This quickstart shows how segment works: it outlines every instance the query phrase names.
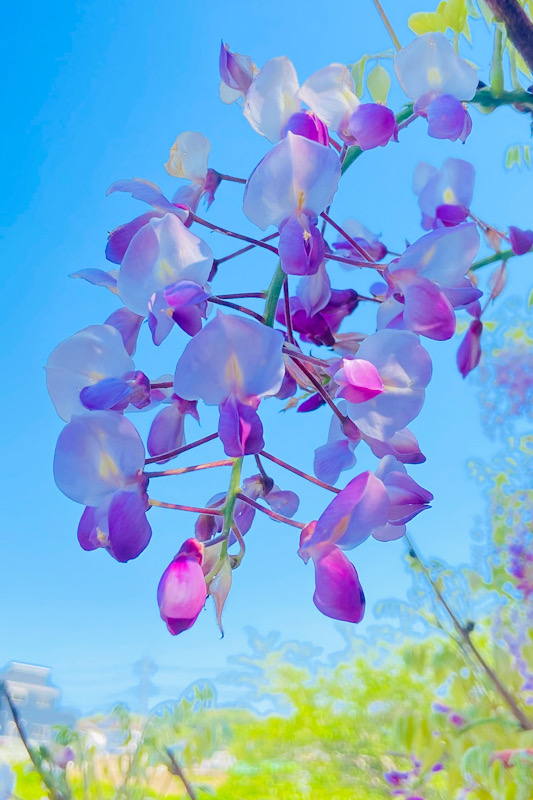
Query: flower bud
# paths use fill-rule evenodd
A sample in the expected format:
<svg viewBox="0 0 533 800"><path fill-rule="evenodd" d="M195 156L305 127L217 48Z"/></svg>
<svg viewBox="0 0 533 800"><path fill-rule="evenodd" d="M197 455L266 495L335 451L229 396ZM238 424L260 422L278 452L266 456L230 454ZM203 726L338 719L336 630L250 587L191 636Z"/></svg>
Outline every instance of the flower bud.
<svg viewBox="0 0 533 800"><path fill-rule="evenodd" d="M293 114L289 119L284 128L282 134L283 138L289 131L295 134L305 137L328 147L329 141L329 135L327 127L315 114L307 110L303 110Z"/></svg>
<svg viewBox="0 0 533 800"><path fill-rule="evenodd" d="M157 592L157 597L161 618L166 622L169 633L176 635L192 627L204 605L206 597L206 589L204 576L202 571L203 551L203 545L195 539L187 539L171 563L164 572L159 584Z"/></svg>

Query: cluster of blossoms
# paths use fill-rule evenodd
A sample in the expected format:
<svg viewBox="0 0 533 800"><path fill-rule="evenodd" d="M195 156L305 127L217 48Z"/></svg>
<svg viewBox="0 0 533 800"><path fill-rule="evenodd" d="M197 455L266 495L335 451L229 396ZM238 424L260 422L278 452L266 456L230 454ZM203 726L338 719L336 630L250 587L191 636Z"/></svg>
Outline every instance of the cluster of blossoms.
<svg viewBox="0 0 533 800"><path fill-rule="evenodd" d="M103 322L75 333L52 352L47 365L48 390L64 425L54 457L54 476L60 491L85 507L77 530L83 549L104 548L121 563L138 557L151 541L150 510L154 506L198 512L194 535L185 541L163 574L156 593L161 615L172 635L192 627L209 595L214 597L219 623L234 571L244 557L244 540L257 510L301 530L298 554L315 565L315 606L337 620L360 622L366 602L356 569L345 553L372 536L383 543L404 536L406 523L429 506L433 496L410 476L406 468L426 460L409 426L422 408L433 365L421 339L447 340L455 333L457 309L465 309L473 318L457 357L463 376L479 363L483 308L472 270L482 231L491 243L507 238L516 252L531 248L530 231L501 233L472 215L473 168L464 161L449 158L441 169L420 163L414 179L426 233L389 261L387 247L355 219L339 224L328 215L349 155L397 141L401 128L423 116L429 136L465 141L472 124L464 103L474 97L478 83L476 70L459 56L443 34L426 34L397 53L394 66L400 85L412 102L412 113L401 125L384 103L361 103L348 67L331 63L300 84L288 58L272 58L259 70L249 57L220 48L221 99L240 104L247 121L273 145L246 180L209 169L210 142L200 133L186 132L178 136L165 166L170 175L188 180L169 201L156 184L140 179L117 181L108 192L128 192L151 208L110 233L105 255L118 269L86 269L74 275L113 291L123 304ZM327 441L315 451L314 477L268 453L260 410L267 398L277 398L306 413L326 404L333 412ZM232 465L230 486L198 508L154 500L149 483L157 476ZM272 253L278 262L267 292L215 294L211 285L224 262L258 246ZM225 180L244 184L243 211L247 219L268 235L259 239L221 228L196 214L202 197L210 207ZM158 347L178 325L190 338L170 374L154 379L137 369L133 360L138 336L147 329ZM268 459L335 494L317 520L297 523L298 496L275 486L265 467ZM193 467L150 471L146 465L167 463L185 451L217 438L227 458ZM339 290L330 286L329 261L373 278L365 296L354 288ZM194 442L185 443L185 417L200 419L203 405L218 407L218 430ZM378 305L376 330L368 334L339 331L363 301ZM242 241L242 249L218 259L197 232L203 227ZM354 475L342 490L335 486L343 472L355 468L355 449L364 441L378 460L375 470ZM128 413L155 411L145 446ZM499 294L505 282L504 260L494 275L488 302ZM263 314L232 301L247 298L265 300ZM241 479L246 457L254 458L254 475Z"/></svg>

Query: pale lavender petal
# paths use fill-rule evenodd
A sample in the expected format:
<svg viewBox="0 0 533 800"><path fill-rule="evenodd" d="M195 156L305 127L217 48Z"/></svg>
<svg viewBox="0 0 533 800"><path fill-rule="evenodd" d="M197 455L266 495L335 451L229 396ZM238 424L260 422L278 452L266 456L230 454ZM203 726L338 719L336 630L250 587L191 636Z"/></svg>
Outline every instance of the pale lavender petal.
<svg viewBox="0 0 533 800"><path fill-rule="evenodd" d="M347 126L351 115L360 102L355 94L355 85L349 69L344 64L333 63L317 71L304 82L300 91L300 97L311 109L333 132L342 132Z"/></svg>
<svg viewBox="0 0 533 800"><path fill-rule="evenodd" d="M117 294L117 276L118 274L116 270L105 271L100 269L88 268L71 274L69 277L83 279L93 285L108 288L112 293Z"/></svg>
<svg viewBox="0 0 533 800"><path fill-rule="evenodd" d="M187 345L177 365L174 384L175 392L181 397L192 400L201 398L209 405L220 405L231 393L243 401L250 397L262 397L274 394L279 390L285 373L285 368L282 354L283 334L253 320L219 312Z"/></svg>
<svg viewBox="0 0 533 800"><path fill-rule="evenodd" d="M460 100L471 100L477 90L478 80L476 69L455 53L452 44L442 33L436 32L418 36L408 45L395 54L395 70L400 83L407 96L415 100L430 92L435 94L442 93L450 94Z"/></svg>
<svg viewBox="0 0 533 800"><path fill-rule="evenodd" d="M318 229L316 216L303 213L292 214L280 227L280 234L278 248L282 267L285 273L295 275L314 275L323 262L325 254L325 244L322 235Z"/></svg>
<svg viewBox="0 0 533 800"><path fill-rule="evenodd" d="M315 274L301 277L297 287L297 295L304 309L308 316L312 316L323 309L330 300L331 292L331 285L325 262L321 262Z"/></svg>
<svg viewBox="0 0 533 800"><path fill-rule="evenodd" d="M417 440L413 433L407 428L398 431L386 442L363 435L362 436L363 440L368 444L374 455L380 459L387 455L392 455L402 463L407 464L417 464L426 462L426 457L422 454Z"/></svg>
<svg viewBox="0 0 533 800"><path fill-rule="evenodd" d="M135 353L139 331L144 318L136 314L125 307L122 307L113 312L106 320L104 324L110 325L118 330L121 335L126 352L132 357Z"/></svg>
<svg viewBox="0 0 533 800"><path fill-rule="evenodd" d="M146 316L148 311L148 304L153 294L180 280L191 280L202 286L207 282L213 261L212 251L207 244L188 229L175 215L166 214L162 219L153 219L134 236L123 259L118 280L118 288L119 294L125 305L136 313Z"/></svg>
<svg viewBox="0 0 533 800"><path fill-rule="evenodd" d="M230 52L228 45L221 42L221 47L219 59L219 68L221 78L224 84L240 93L245 94L249 88L254 76L254 66L251 57L234 52Z"/></svg>
<svg viewBox="0 0 533 800"><path fill-rule="evenodd" d="M342 471L351 469L356 464L356 458L350 446L350 442L347 439L330 442L315 449L314 464L314 472L317 478L332 485L336 483Z"/></svg>
<svg viewBox="0 0 533 800"><path fill-rule="evenodd" d="M364 615L365 605L365 598L356 569L343 552L336 547L333 547L314 562L316 587L313 600L318 610L328 617L342 621L357 623L361 621Z"/></svg>
<svg viewBox="0 0 533 800"><path fill-rule="evenodd" d="M310 552L312 547L323 543L334 544L344 549L351 549L362 543L372 532L374 528L384 524L388 520L389 501L386 489L382 482L372 472L364 472L352 479L327 507L317 522L315 530L308 544Z"/></svg>
<svg viewBox="0 0 533 800"><path fill-rule="evenodd" d="M443 228L429 232L423 236L408 248L398 261L389 266L389 271L393 276L396 271L409 270L441 285L451 287L456 285L464 278L474 259L479 248L479 235L476 225L472 223L468 223L451 228Z"/></svg>
<svg viewBox="0 0 533 800"><path fill-rule="evenodd" d="M114 558L121 562L126 562L137 557L148 546L152 532L146 516L146 504L138 493L121 491L116 493L113 497L109 509L109 549Z"/></svg>
<svg viewBox="0 0 533 800"><path fill-rule="evenodd" d="M67 422L74 413L81 413L85 411L79 397L81 389L109 377L121 377L126 373L135 370L134 363L125 349L121 335L114 326L106 324L87 327L60 343L50 354L46 367L46 377L49 394L60 417Z"/></svg>
<svg viewBox="0 0 533 800"><path fill-rule="evenodd" d="M172 311L165 299L163 290L159 290L152 295L148 303L148 326L152 335L153 342L157 347L163 342L170 333L174 325L174 321Z"/></svg>
<svg viewBox="0 0 533 800"><path fill-rule="evenodd" d="M299 507L299 498L297 494L291 491L286 490L282 491L276 487L264 496L265 500L274 511L290 518L296 513Z"/></svg>
<svg viewBox="0 0 533 800"><path fill-rule="evenodd" d="M301 106L301 102L299 98L299 83L294 66L286 56L273 58L266 62L254 79L246 94L243 112L253 129L275 144L281 137L283 128L293 113L297 112Z"/></svg>
<svg viewBox="0 0 533 800"><path fill-rule="evenodd" d="M405 535L406 531L406 526L403 524L395 525L388 523L386 525L376 528L371 535L378 541L384 542L393 541L398 539Z"/></svg>
<svg viewBox="0 0 533 800"><path fill-rule="evenodd" d="M129 222L119 226L109 233L105 254L107 259L114 263L120 264L131 241L137 232L153 218L159 218L163 216L163 212L150 211L143 214Z"/></svg>
<svg viewBox="0 0 533 800"><path fill-rule="evenodd" d="M88 506L84 510L79 523L77 533L79 543L82 548L87 551L91 551L97 549L100 545L97 536L97 530L101 514L99 508Z"/></svg>
<svg viewBox="0 0 533 800"><path fill-rule="evenodd" d="M247 455L259 453L264 448L263 426L255 408L249 405L242 403L231 394L220 406L218 433L226 454L231 457L240 457Z"/></svg>
<svg viewBox="0 0 533 800"><path fill-rule="evenodd" d="M179 448L185 444L184 429L184 416L180 411L177 403L173 402L163 409L155 416L150 429L147 442L147 448L150 456L154 456L172 451ZM161 459L158 463L164 463L165 459Z"/></svg>
<svg viewBox="0 0 533 800"><path fill-rule="evenodd" d="M93 411L74 416L61 432L57 444L54 459L54 476L59 489L74 501L90 506L98 506L116 491L126 488L137 483L144 466L144 446L138 432L129 420L112 411Z"/></svg>
<svg viewBox="0 0 533 800"><path fill-rule="evenodd" d="M334 151L304 137L290 133L272 148L254 170L247 183L244 195L243 210L250 220L260 228L265 229L272 224L278 226L300 208L319 215L332 201L337 188L341 170L340 160Z"/></svg>
<svg viewBox="0 0 533 800"><path fill-rule="evenodd" d="M147 180L134 178L135 179L124 179L116 181L108 188L107 195L117 192L123 192L130 193L134 199L140 200L149 204L158 210L166 213L169 212L174 215L178 215L181 219L185 220L188 214L181 209L179 209L164 196L160 188L155 184Z"/></svg>
<svg viewBox="0 0 533 800"><path fill-rule="evenodd" d="M448 299L453 308L467 308L477 301L483 296L483 292L473 285L469 279L465 277L456 285L452 287L442 287L442 290Z"/></svg>

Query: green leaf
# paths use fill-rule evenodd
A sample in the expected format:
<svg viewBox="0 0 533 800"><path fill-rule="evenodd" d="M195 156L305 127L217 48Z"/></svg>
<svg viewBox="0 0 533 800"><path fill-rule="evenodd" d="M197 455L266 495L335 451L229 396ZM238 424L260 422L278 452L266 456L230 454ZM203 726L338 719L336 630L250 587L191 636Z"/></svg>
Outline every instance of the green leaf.
<svg viewBox="0 0 533 800"><path fill-rule="evenodd" d="M516 165L520 167L521 163L521 157L520 148L517 144L509 147L506 153L505 158L505 165L506 169L512 169L513 166Z"/></svg>
<svg viewBox="0 0 533 800"><path fill-rule="evenodd" d="M367 86L372 98L375 103L380 103L385 104L386 102L391 83L391 79L387 70L382 66L378 62L370 71L367 77Z"/></svg>
<svg viewBox="0 0 533 800"><path fill-rule="evenodd" d="M368 59L368 55L363 55L358 61L353 64L351 72L355 85L355 93L358 98L361 98L364 90L364 75L366 64Z"/></svg>
<svg viewBox="0 0 533 800"><path fill-rule="evenodd" d="M462 33L465 27L467 20L467 9L466 0L448 0L443 11L443 16L448 27L456 33Z"/></svg>

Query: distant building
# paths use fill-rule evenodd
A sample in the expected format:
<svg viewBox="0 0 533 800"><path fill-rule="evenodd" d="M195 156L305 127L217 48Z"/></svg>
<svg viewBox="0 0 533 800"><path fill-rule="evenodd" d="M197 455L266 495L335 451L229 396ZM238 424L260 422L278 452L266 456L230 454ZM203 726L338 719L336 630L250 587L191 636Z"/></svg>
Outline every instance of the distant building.
<svg viewBox="0 0 533 800"><path fill-rule="evenodd" d="M49 743L53 737L53 725L73 725L77 719L74 712L59 707L60 691L51 681L51 669L46 667L16 662L10 662L0 673L0 681L5 681L7 689L18 712L24 731L32 743L41 744ZM18 734L5 698L1 693L0 698L0 738L17 738Z"/></svg>

